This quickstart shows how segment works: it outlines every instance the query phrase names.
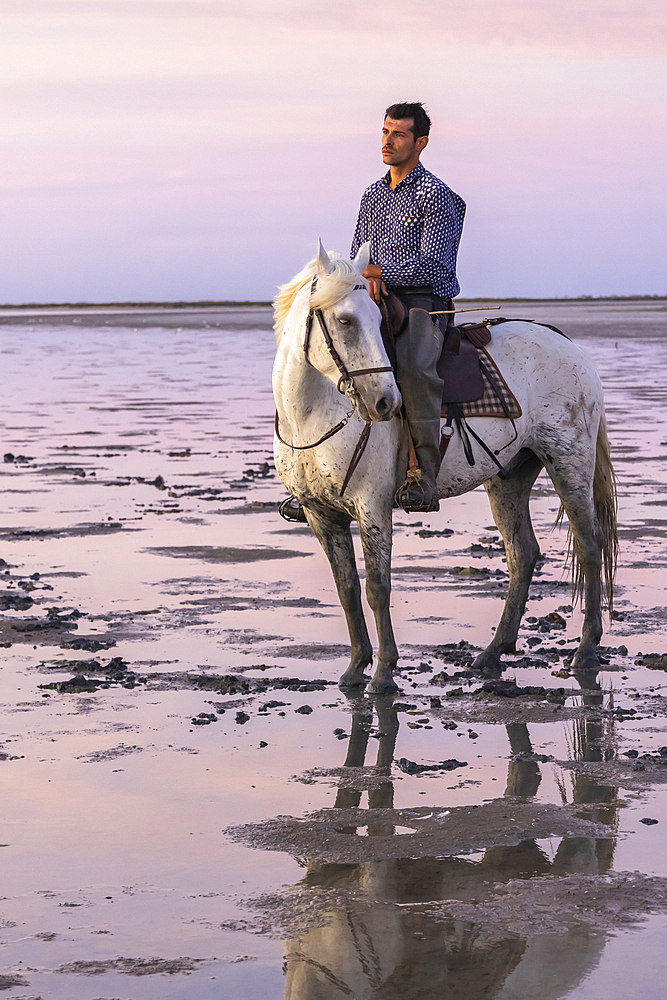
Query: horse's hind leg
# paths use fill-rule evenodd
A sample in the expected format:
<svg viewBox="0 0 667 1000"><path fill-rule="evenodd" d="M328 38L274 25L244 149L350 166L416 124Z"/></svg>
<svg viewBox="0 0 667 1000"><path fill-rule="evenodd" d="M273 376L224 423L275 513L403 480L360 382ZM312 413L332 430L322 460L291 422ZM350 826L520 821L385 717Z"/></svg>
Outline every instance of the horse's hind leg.
<svg viewBox="0 0 667 1000"><path fill-rule="evenodd" d="M341 605L345 614L351 643L351 657L349 666L340 679L340 687L349 687L365 684L364 670L372 662L373 652L365 621L361 599L361 588L357 570L349 520L345 522L330 519L317 512L307 510L306 515L309 523L329 560Z"/></svg>
<svg viewBox="0 0 667 1000"><path fill-rule="evenodd" d="M500 657L504 653L514 651L519 628L526 602L533 573L539 554L539 548L530 519L529 500L531 489L543 465L533 452L527 451L522 453L518 465L504 480L495 477L484 484L488 495L495 522L504 540L509 574L509 587L502 616L491 643L476 659L474 667L493 674L503 668Z"/></svg>

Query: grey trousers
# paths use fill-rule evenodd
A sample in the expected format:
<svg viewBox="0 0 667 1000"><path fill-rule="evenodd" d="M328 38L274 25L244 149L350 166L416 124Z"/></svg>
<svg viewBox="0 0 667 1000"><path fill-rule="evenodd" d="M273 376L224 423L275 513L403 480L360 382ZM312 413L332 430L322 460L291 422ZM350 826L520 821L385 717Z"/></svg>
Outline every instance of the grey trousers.
<svg viewBox="0 0 667 1000"><path fill-rule="evenodd" d="M400 292L393 288L409 312L408 328L396 341L397 367L397 379L404 403L408 422L421 468L426 472L436 471L439 467L440 414L443 384L437 373L436 367L441 354L445 332L450 316L429 317L430 310L452 308L451 301L435 296L426 289L410 291L401 287Z"/></svg>

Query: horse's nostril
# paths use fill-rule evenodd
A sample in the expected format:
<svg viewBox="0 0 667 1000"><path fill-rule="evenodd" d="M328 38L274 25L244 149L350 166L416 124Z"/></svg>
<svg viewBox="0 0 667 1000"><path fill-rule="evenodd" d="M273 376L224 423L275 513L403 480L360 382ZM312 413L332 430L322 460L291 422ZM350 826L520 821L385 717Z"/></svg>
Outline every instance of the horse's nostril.
<svg viewBox="0 0 667 1000"><path fill-rule="evenodd" d="M386 397L382 397L376 404L376 409L377 413L381 415L387 412L390 408L390 403Z"/></svg>

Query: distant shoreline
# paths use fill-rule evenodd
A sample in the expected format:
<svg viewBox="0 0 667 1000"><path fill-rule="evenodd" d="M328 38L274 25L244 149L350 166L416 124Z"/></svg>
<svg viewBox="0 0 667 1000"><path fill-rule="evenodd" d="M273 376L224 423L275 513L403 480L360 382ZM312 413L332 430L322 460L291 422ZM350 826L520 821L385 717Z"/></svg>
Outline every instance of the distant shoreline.
<svg viewBox="0 0 667 1000"><path fill-rule="evenodd" d="M180 309L207 308L247 308L270 307L272 301L228 300L203 300L195 301L154 302L150 301L111 302L77 302L0 304L0 310L74 309L137 308ZM518 296L503 298L493 296L481 297L460 297L457 302L484 303L494 302L499 303L547 303L551 302L566 303L658 301L667 299L667 292L663 295L623 295L560 297L535 298Z"/></svg>

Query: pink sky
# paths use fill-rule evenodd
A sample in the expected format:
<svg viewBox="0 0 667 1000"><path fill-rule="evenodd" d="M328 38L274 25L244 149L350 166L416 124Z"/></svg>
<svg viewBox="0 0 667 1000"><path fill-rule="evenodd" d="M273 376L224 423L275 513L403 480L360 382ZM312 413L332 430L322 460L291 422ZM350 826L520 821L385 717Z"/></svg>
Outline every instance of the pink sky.
<svg viewBox="0 0 667 1000"><path fill-rule="evenodd" d="M666 21L664 0L559 0L558 4L533 0L411 0L410 4L255 0L4 0L0 14L0 74L4 124L2 135L0 302L267 298L312 255L318 234L330 249L347 252L361 192L384 171L378 151L382 111L392 100L425 100L435 126L423 162L462 195L469 205L458 268L464 296L666 294Z"/></svg>

